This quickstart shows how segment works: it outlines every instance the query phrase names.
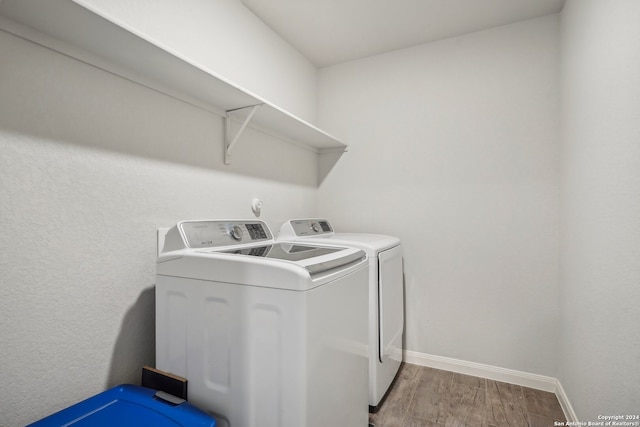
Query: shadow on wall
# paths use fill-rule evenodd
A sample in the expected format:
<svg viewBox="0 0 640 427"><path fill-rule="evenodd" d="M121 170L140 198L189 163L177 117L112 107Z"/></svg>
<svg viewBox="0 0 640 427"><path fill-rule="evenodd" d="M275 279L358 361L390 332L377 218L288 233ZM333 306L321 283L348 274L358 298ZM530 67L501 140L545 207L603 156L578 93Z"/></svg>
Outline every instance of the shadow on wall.
<svg viewBox="0 0 640 427"><path fill-rule="evenodd" d="M318 185L320 185L329 174L344 153L343 151L330 151L323 153L318 154Z"/></svg>
<svg viewBox="0 0 640 427"><path fill-rule="evenodd" d="M155 287L145 289L139 296L135 303L125 314L118 337L114 345L106 387L109 388L124 383L140 384L141 372L144 365L154 366L155 362Z"/></svg>

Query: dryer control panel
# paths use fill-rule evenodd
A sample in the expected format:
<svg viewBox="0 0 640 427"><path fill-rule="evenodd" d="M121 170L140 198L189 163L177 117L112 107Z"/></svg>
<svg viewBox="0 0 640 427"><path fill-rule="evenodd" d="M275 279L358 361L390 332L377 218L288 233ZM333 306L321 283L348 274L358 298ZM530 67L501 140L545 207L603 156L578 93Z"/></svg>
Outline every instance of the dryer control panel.
<svg viewBox="0 0 640 427"><path fill-rule="evenodd" d="M332 234L333 230L328 220L324 219L302 219L298 220L291 220L284 224L279 235L282 237L284 231L284 235L288 234L292 234L296 237L306 237L310 236Z"/></svg>
<svg viewBox="0 0 640 427"><path fill-rule="evenodd" d="M177 225L186 247L193 248L207 248L250 243L271 240L273 237L269 229L265 223L261 221L208 221L182 221Z"/></svg>

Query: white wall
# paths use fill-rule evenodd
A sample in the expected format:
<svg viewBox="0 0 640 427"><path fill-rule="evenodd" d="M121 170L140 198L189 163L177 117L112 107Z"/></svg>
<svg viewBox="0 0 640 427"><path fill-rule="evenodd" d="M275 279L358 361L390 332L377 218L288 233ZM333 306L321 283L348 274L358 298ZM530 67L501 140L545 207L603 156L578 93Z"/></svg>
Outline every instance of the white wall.
<svg viewBox="0 0 640 427"><path fill-rule="evenodd" d="M9 390L0 401L0 426L19 426L117 383L138 380L140 367L154 359L153 290L156 229L186 218L251 216L249 201L256 195L266 203L263 219L276 229L286 218L325 215L341 230L397 234L405 244L407 300L407 349L559 377L581 421L607 413L636 413L640 386L637 370L640 343L637 332L640 273L640 126L636 117L640 107L640 7L635 0L568 0L562 15L562 34L557 16L549 16L322 69L319 74L318 124L350 143L350 150L332 170L320 170L323 181L318 192L316 155L249 129L235 150L232 166L222 166L222 119L0 31L0 240L1 384ZM191 0L190 6L176 9L173 1L149 2L85 0L198 60L236 83L315 123L316 69L234 0L214 2ZM560 79L559 45L564 63ZM197 26L213 18L217 25ZM186 26L192 31L168 31Z"/></svg>
<svg viewBox="0 0 640 427"><path fill-rule="evenodd" d="M580 420L597 420L598 415L637 415L640 404L640 205L640 3L634 0L599 1L594 0L568 0L562 13L562 66L563 110L562 185L561 305L559 377Z"/></svg>
<svg viewBox="0 0 640 427"><path fill-rule="evenodd" d="M138 382L142 365L154 363L154 282L156 247L155 230L185 218L252 217L250 202L255 195L264 201L263 219L274 228L291 216L311 216L316 214L317 155L248 129L235 150L231 167L222 165L223 127L221 118L0 31L0 231L0 338L0 382L5 390L0 401L0 426L21 426L121 382Z"/></svg>
<svg viewBox="0 0 640 427"><path fill-rule="evenodd" d="M314 65L261 21L238 0L184 0L177 2L173 0L78 0L83 4L144 35L198 63L247 90L307 121L316 123L316 69Z"/></svg>
<svg viewBox="0 0 640 427"><path fill-rule="evenodd" d="M350 142L350 149L321 184L318 203L319 214L332 220L338 231L375 232L400 236L404 245L406 284L406 348L414 351L554 376L556 335L558 315L559 153L559 21L557 16L549 16L325 68L319 71L318 125Z"/></svg>

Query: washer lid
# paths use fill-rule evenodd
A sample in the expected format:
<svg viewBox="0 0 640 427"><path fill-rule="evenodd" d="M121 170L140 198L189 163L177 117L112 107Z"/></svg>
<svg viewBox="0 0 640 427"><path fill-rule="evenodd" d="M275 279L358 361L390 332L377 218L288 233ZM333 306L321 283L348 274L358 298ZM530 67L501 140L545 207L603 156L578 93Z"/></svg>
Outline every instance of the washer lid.
<svg viewBox="0 0 640 427"><path fill-rule="evenodd" d="M364 253L361 251L356 251L341 247L325 247L313 246L305 244L282 242L262 246L242 247L214 252L218 253L233 254L274 259L294 262L304 267L309 273L314 274L340 267L360 260L364 258Z"/></svg>
<svg viewBox="0 0 640 427"><path fill-rule="evenodd" d="M220 252L262 257L269 258L280 259L290 261L298 261L337 252L344 248L324 247L312 246L300 244L279 243L269 245L238 248L221 251Z"/></svg>
<svg viewBox="0 0 640 427"><path fill-rule="evenodd" d="M230 247L202 249L183 249L160 254L155 272L159 276L176 277L239 285L245 285L299 291L306 291L349 275L360 269L366 269L368 264L365 252L356 248L338 248L327 245L320 248L301 242L290 243L282 242L276 243L270 242L266 244L243 245L238 247ZM315 249L299 250L306 245Z"/></svg>
<svg viewBox="0 0 640 427"><path fill-rule="evenodd" d="M273 236L265 223L257 220L200 220L198 221L182 221L167 231L156 265L156 274L160 276L168 276L236 284L295 290L308 290L347 275L367 265L367 256L365 252L351 246L332 245L298 241L274 241Z"/></svg>

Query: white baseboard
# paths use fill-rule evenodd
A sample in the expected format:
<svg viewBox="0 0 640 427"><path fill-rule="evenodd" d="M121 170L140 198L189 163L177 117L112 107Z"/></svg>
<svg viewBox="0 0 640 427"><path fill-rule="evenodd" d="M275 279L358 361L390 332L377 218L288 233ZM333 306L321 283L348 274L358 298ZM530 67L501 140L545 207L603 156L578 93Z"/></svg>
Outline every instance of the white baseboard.
<svg viewBox="0 0 640 427"><path fill-rule="evenodd" d="M562 409L568 421L575 422L579 421L577 416L559 380L557 380L556 389L555 393L558 399Z"/></svg>
<svg viewBox="0 0 640 427"><path fill-rule="evenodd" d="M568 421L577 421L577 417L571 405L567 396L558 379L551 377L488 365L451 358L412 351L404 350L404 362L444 370L513 384L555 393L558 399L562 409Z"/></svg>

